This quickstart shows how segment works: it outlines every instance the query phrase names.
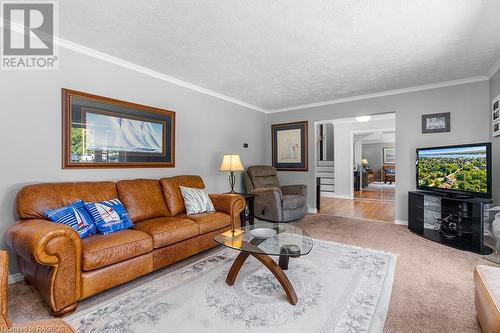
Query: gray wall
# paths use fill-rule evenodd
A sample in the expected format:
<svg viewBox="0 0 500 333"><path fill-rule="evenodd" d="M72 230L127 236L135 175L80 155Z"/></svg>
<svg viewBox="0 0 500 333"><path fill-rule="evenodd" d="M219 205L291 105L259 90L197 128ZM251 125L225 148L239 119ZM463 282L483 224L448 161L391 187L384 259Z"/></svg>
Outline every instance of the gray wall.
<svg viewBox="0 0 500 333"><path fill-rule="evenodd" d="M265 126L267 115L139 73L61 48L60 53L60 69L56 71L2 71L0 78L0 90L2 94L0 101L0 154L2 158L0 178L0 235L4 234L6 229L15 222L14 206L16 193L25 184L43 182L99 180L114 180L130 178L156 178L184 174L197 174L202 176L209 192L223 192L228 190L227 174L218 171L223 152L240 153L244 165L265 163L266 133L271 131ZM61 170L61 91L63 87L176 111L176 168L145 169ZM15 257L11 256L10 274L18 272ZM249 148L243 149L243 143L249 143ZM0 246L5 248L2 236Z"/></svg>
<svg viewBox="0 0 500 333"><path fill-rule="evenodd" d="M314 152L314 121L342 118L371 114L376 114L392 112L396 112L396 149L398 177L396 189L396 220L407 220L407 191L415 188L415 148L421 146L429 146L488 141L490 137L489 124L489 87L488 80L474 83L452 86L388 96L315 107L293 111L270 114L269 119L269 124L274 124L294 121L309 120L309 152ZM308 203L310 207L315 207L315 198L314 193L315 183L313 165L314 156L310 153L309 158L310 172L280 172L279 176L282 184L304 183L308 185ZM421 134L421 114L451 112L451 133ZM270 134L267 134L268 149L267 162L271 163Z"/></svg>
<svg viewBox="0 0 500 333"><path fill-rule="evenodd" d="M500 70L491 78L489 88L490 101L500 95ZM492 146L492 150L493 166L500 166L500 136L494 137L491 135ZM493 172L493 197L497 205L500 201L500 172ZM491 134L491 128L489 133ZM491 116L490 119L491 122Z"/></svg>
<svg viewBox="0 0 500 333"><path fill-rule="evenodd" d="M391 148L395 147L395 143L369 143L367 144L362 144L362 158L368 160L370 168L372 169L375 175L375 180L381 180L381 169L383 161L383 148Z"/></svg>

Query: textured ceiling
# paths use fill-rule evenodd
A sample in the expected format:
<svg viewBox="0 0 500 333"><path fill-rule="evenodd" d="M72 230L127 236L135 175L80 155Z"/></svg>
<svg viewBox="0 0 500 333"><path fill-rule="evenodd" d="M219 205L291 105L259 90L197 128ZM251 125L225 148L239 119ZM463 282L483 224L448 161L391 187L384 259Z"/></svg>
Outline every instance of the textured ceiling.
<svg viewBox="0 0 500 333"><path fill-rule="evenodd" d="M60 14L60 34L62 38L140 65L170 76L266 109L275 109L384 91L484 75L500 56L500 0L334 0L330 1L310 0L292 1L244 0L73 0L59 2Z"/></svg>

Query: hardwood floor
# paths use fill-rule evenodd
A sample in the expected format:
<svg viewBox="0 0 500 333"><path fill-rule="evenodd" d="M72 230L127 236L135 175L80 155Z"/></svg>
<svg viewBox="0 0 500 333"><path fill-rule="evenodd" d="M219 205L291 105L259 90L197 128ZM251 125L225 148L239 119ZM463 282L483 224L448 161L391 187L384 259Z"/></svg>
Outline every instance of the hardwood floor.
<svg viewBox="0 0 500 333"><path fill-rule="evenodd" d="M395 205L394 201L365 200L361 199L350 200L348 199L326 198L321 198L321 209L318 213L346 217L367 219L394 223L394 211Z"/></svg>
<svg viewBox="0 0 500 333"><path fill-rule="evenodd" d="M386 187L382 186L378 187L371 185L359 191L354 191L354 198L357 199L373 200L388 201L394 201L395 197L395 187Z"/></svg>

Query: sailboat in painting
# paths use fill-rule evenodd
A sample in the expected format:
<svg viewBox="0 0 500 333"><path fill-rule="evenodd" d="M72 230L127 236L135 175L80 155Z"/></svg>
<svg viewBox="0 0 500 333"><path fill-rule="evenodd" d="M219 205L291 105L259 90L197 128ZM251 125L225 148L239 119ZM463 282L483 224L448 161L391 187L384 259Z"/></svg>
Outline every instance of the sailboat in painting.
<svg viewBox="0 0 500 333"><path fill-rule="evenodd" d="M119 118L115 118L119 125L119 130L117 135L111 145L108 146L109 149L118 150L152 152L161 152L161 146L154 135L154 130L150 122L146 122L128 119Z"/></svg>
<svg viewBox="0 0 500 333"><path fill-rule="evenodd" d="M95 149L105 151L125 151L130 152L161 153L163 150L163 125L160 123L150 122L132 119L115 117L92 113L87 113L87 127L90 131L87 137L87 145L88 149Z"/></svg>

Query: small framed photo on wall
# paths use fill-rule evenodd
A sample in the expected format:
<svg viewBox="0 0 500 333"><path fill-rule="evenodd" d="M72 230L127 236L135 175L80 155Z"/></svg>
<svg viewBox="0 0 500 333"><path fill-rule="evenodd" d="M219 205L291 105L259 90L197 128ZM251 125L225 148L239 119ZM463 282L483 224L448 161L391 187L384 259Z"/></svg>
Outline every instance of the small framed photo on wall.
<svg viewBox="0 0 500 333"><path fill-rule="evenodd" d="M493 99L492 102L492 129L492 133L495 137L500 135L500 95Z"/></svg>
<svg viewBox="0 0 500 333"><path fill-rule="evenodd" d="M450 111L445 113L441 113L429 114L422 115L422 133L424 134L431 133L435 133L450 132Z"/></svg>

